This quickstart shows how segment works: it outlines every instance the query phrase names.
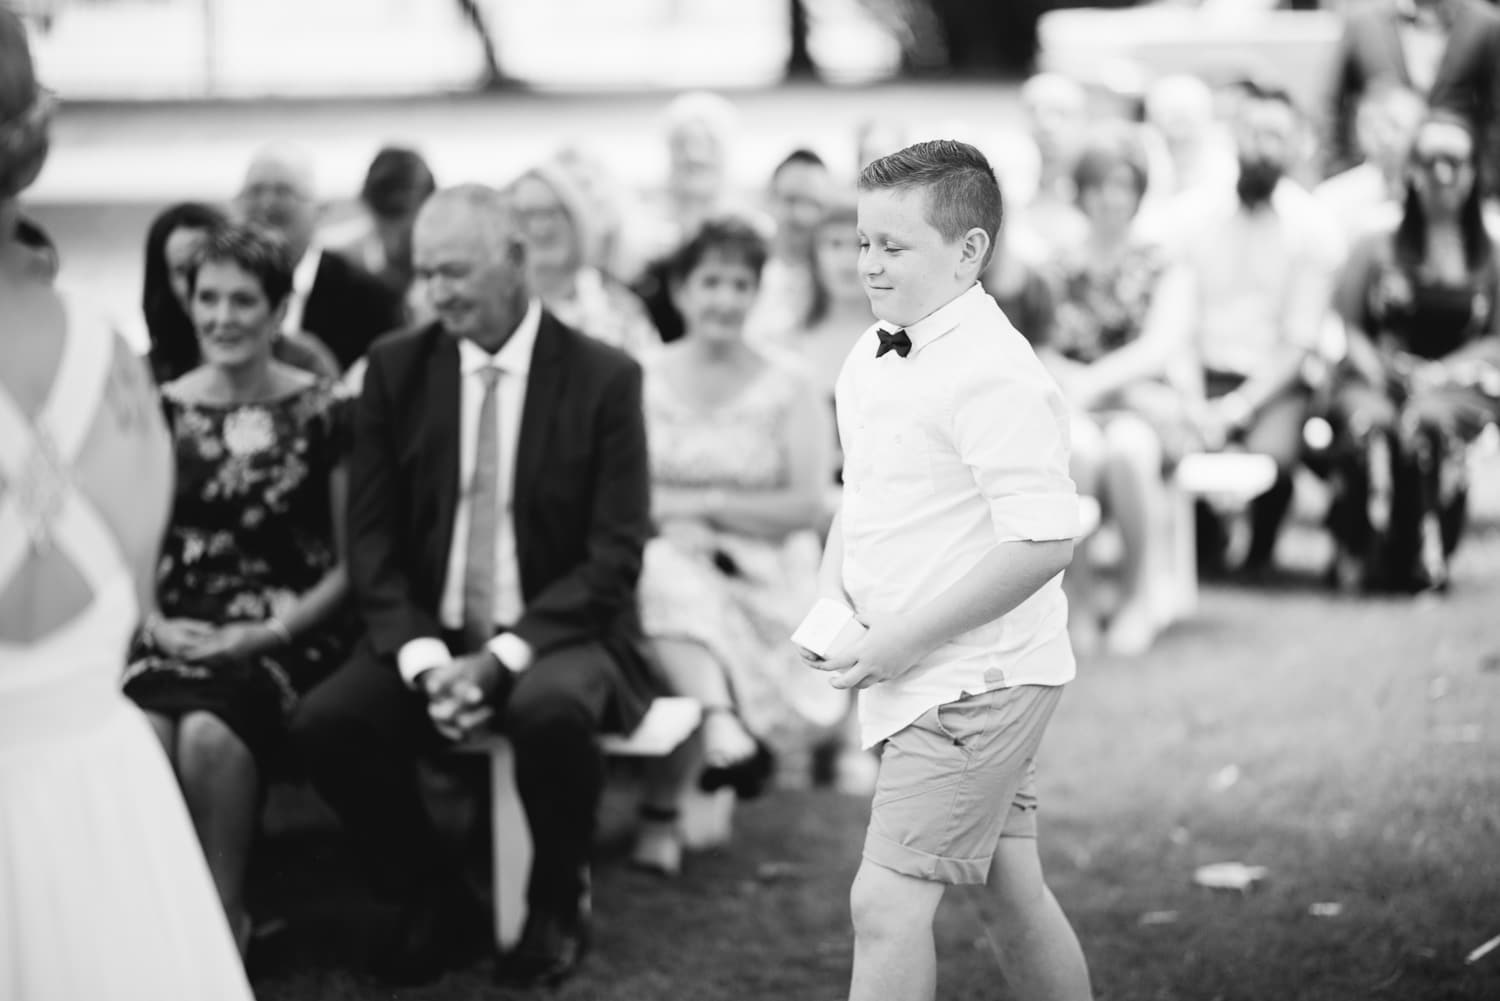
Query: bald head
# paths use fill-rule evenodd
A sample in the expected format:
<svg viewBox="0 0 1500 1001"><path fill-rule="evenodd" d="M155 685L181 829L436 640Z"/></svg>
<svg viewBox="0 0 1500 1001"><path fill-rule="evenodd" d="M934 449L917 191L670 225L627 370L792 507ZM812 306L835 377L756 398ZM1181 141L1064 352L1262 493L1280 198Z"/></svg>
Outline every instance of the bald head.
<svg viewBox="0 0 1500 1001"><path fill-rule="evenodd" d="M1152 86L1146 97L1146 110L1148 120L1173 148L1192 146L1205 137L1212 128L1214 119L1214 95L1208 85L1196 76L1179 74L1164 77Z"/></svg>
<svg viewBox="0 0 1500 1001"><path fill-rule="evenodd" d="M317 200L313 159L306 149L289 144L275 144L262 147L251 160L237 202L244 220L264 226L280 234L286 241L295 259L300 259L310 243L316 226L319 208Z"/></svg>
<svg viewBox="0 0 1500 1001"><path fill-rule="evenodd" d="M1034 75L1022 86L1022 102L1030 122L1032 135L1046 162L1068 157L1079 141L1084 128L1088 109L1088 94L1076 79L1057 73L1048 72Z"/></svg>

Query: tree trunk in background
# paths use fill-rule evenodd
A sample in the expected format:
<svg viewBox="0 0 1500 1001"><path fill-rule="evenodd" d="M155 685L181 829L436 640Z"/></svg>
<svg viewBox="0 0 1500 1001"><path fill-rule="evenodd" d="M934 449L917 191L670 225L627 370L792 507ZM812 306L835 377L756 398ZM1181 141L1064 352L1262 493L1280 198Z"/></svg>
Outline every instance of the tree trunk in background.
<svg viewBox="0 0 1500 1001"><path fill-rule="evenodd" d="M786 78L806 80L815 77L816 72L809 48L809 22L805 0L788 0L790 43L789 53L786 70Z"/></svg>

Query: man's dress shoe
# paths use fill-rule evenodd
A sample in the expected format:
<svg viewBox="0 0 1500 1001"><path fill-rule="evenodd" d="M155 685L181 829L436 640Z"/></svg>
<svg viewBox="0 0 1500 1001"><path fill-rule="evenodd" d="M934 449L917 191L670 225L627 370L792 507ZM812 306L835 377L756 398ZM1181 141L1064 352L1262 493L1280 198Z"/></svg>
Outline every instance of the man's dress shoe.
<svg viewBox="0 0 1500 1001"><path fill-rule="evenodd" d="M529 916L520 941L514 949L498 959L494 975L495 982L502 986L522 989L557 986L574 974L587 953L590 939L589 919L582 913L571 918L542 913Z"/></svg>
<svg viewBox="0 0 1500 1001"><path fill-rule="evenodd" d="M402 908L391 934L382 944L372 964L372 974L381 982L394 986L411 986L432 983L449 970L465 966L482 956L491 941L488 912L474 896L465 891L442 894L426 894Z"/></svg>

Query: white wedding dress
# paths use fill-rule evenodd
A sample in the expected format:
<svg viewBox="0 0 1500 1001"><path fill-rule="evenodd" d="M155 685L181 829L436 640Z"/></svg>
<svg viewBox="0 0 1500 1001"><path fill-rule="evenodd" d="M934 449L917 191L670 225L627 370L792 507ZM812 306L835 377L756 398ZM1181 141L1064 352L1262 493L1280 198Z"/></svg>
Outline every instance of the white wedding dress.
<svg viewBox="0 0 1500 1001"><path fill-rule="evenodd" d="M0 389L0 579L0 592L9 585L35 544L55 546L90 586L93 600L80 615L32 643L0 642L0 1000L11 1001L250 1001L250 989L175 778L147 720L120 694L119 679L138 610L129 567L107 522L70 480L69 465L92 427L104 391L114 340L108 328L74 322L49 399L34 420L27 420L2 384Z"/></svg>

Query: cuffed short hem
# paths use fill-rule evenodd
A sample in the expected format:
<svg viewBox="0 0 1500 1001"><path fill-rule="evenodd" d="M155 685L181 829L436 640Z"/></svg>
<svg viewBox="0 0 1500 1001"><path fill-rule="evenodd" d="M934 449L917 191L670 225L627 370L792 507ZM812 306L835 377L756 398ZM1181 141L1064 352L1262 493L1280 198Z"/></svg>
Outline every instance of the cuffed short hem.
<svg viewBox="0 0 1500 1001"><path fill-rule="evenodd" d="M867 834L863 852L863 858L890 870L919 879L951 885L982 884L986 881L993 858L993 853L978 858L956 859L929 854L911 846L900 844L871 832Z"/></svg>

